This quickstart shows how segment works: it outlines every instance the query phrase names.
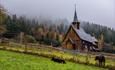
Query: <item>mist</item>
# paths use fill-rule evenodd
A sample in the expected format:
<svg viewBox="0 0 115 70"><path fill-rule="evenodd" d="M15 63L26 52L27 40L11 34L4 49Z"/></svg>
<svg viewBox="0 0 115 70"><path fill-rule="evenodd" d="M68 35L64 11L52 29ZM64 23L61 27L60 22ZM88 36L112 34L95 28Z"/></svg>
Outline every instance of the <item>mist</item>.
<svg viewBox="0 0 115 70"><path fill-rule="evenodd" d="M39 17L41 16L46 17L52 19L66 19L70 22L72 22L75 8L74 6L76 3L77 7L77 11L78 19L81 21L88 21L92 23L103 25L108 27L113 28L115 29L115 1L113 0L0 0L0 2L7 10L9 12L13 14L22 15L26 15L32 17Z"/></svg>

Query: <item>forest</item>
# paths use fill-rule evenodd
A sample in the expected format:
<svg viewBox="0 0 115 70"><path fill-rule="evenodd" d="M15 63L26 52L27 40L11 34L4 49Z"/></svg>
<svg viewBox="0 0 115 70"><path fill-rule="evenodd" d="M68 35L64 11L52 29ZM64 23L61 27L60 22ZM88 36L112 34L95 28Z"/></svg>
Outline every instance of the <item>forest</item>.
<svg viewBox="0 0 115 70"><path fill-rule="evenodd" d="M10 39L13 39L15 41L19 41L20 34L23 33L24 33L24 35L28 42L33 43L37 42L42 43L49 45L52 43L50 42L55 42L59 44L60 45L63 39L63 37L67 31L69 26L70 22L67 21L69 20L64 19L60 19L54 20L47 18L42 17L36 18L29 18L26 16L17 16L16 14L12 14L12 15L8 13L7 12L2 5L1 7L0 5L0 35L1 39L3 37ZM115 46L115 30L111 28L109 28L105 26L99 25L97 24L84 21L81 21L81 27L88 33L95 36L98 40L99 39L101 34L103 34L104 38L104 42L112 46Z"/></svg>

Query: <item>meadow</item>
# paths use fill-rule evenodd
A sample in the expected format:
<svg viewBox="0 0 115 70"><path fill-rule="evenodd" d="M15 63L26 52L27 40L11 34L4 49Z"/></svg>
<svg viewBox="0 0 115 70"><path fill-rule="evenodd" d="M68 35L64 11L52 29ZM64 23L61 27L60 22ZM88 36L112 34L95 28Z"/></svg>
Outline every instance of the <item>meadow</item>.
<svg viewBox="0 0 115 70"><path fill-rule="evenodd" d="M51 61L51 60L50 58L46 58L39 56L28 55L23 53L17 53L8 51L0 50L0 70L108 70L106 69L93 66L84 65L82 64L74 63L67 61L66 60L66 64L61 64Z"/></svg>
<svg viewBox="0 0 115 70"><path fill-rule="evenodd" d="M95 56L96 56L95 54L91 55L93 54L90 54L95 52L90 52L88 55L84 53L85 54L76 54L76 55L69 52L67 52L63 50L58 48L54 48L50 46L46 45L38 44L27 44L25 45L12 42L8 43L10 44L0 44L0 48L1 50L5 50L6 52L6 50L12 52L16 52L21 53L22 56L22 53L31 55L36 56L40 56L51 59L53 57L57 57L65 60L70 63L75 64L78 64L78 68L80 67L79 65L82 64L80 65L85 65L82 67L80 68L83 68L84 66L94 67L99 67L97 63L95 60ZM103 68L115 68L115 59L113 58L114 54L113 56L108 57L110 58L106 57L106 62L104 67ZM69 70L68 68L64 70ZM22 67L24 66L23 64ZM70 65L71 68L71 64ZM92 70L92 68L90 69ZM101 68L103 67L100 67Z"/></svg>

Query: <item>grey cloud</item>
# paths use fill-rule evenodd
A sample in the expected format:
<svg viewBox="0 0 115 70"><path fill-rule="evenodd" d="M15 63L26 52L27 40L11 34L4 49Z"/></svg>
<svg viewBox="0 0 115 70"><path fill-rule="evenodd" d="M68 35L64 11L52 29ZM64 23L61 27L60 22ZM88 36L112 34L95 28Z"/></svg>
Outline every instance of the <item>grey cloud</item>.
<svg viewBox="0 0 115 70"><path fill-rule="evenodd" d="M23 14L31 16L36 16L34 17L41 16L48 16L52 18L66 18L71 22L73 20L74 6L75 2L77 5L77 11L79 19L80 20L85 21L96 22L94 23L99 24L114 28L115 30L115 1L113 0L1 0L0 4L1 2L5 7L6 8L7 8L9 12L18 14L19 15L23 15Z"/></svg>

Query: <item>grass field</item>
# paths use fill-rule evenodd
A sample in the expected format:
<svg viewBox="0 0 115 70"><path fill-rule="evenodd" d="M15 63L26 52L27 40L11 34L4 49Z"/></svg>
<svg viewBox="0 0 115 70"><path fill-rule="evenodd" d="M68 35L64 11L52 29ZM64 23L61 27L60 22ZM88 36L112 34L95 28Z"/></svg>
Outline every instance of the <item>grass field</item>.
<svg viewBox="0 0 115 70"><path fill-rule="evenodd" d="M36 56L29 55L21 53L17 53L6 51L4 51L0 50L0 70L106 70L106 69L95 67L86 65L71 63L73 62L67 62L66 64L62 64L56 63L47 58Z"/></svg>
<svg viewBox="0 0 115 70"><path fill-rule="evenodd" d="M42 56L50 58L53 57L58 57L65 60L69 61L83 63L81 64L87 63L93 65L98 65L96 64L97 62L95 60L95 55L90 55L90 57L88 57L88 60L86 60L87 54L81 55L83 54L77 54L76 56L70 53L58 50L54 48L50 47L49 47L46 45L39 45L35 46L32 44L34 46L31 46L30 44L26 46L29 48L26 49L29 53L30 51L30 54ZM3 49L12 51L25 52L25 47L24 45L15 43L10 43L10 45L6 46L6 44L2 46L0 46L0 49ZM115 65L115 59L107 58L106 59L105 66L111 68L109 67L114 67Z"/></svg>

